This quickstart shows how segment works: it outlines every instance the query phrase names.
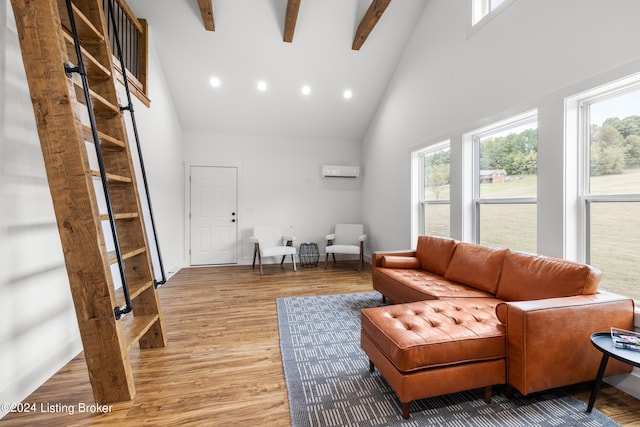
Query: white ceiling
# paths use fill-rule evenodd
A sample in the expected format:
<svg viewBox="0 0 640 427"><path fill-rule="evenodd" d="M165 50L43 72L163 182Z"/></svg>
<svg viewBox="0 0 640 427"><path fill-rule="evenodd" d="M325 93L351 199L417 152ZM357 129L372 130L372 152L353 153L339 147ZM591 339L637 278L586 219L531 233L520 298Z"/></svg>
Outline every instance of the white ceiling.
<svg viewBox="0 0 640 427"><path fill-rule="evenodd" d="M287 0L213 0L215 32L205 31L197 0L128 0L129 4L138 17L148 20L151 36L157 50L183 130L231 134L282 136L355 141L361 140L386 88L390 78L427 0L393 0L359 51L350 49L358 25L371 0L302 0L292 44L282 41ZM260 93L255 86L260 78L267 82L268 90ZM213 75L219 77L222 86L214 89L208 82ZM311 86L311 94L305 97L300 92L304 84ZM353 97L346 101L342 95L345 89L352 89ZM155 95L151 91L150 97L153 104Z"/></svg>

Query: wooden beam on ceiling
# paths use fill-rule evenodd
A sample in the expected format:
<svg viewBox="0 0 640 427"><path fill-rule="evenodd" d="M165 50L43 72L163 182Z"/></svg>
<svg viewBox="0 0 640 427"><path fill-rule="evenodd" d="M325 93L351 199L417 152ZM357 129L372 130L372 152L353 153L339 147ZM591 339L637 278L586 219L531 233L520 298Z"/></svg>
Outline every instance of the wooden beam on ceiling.
<svg viewBox="0 0 640 427"><path fill-rule="evenodd" d="M352 47L353 50L359 50L373 29L391 1L392 0L373 0L358 26Z"/></svg>
<svg viewBox="0 0 640 427"><path fill-rule="evenodd" d="M198 0L198 2L203 21L206 30L211 31L215 31L213 8L212 0Z"/></svg>
<svg viewBox="0 0 640 427"><path fill-rule="evenodd" d="M296 24L299 9L301 0L288 0L287 4L285 21L284 30L284 35L283 40L286 42L292 42Z"/></svg>

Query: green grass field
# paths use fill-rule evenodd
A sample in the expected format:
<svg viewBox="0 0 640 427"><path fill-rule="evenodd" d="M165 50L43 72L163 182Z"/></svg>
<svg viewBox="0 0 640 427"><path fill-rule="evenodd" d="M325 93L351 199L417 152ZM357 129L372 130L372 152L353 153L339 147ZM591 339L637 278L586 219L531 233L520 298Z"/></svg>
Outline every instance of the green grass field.
<svg viewBox="0 0 640 427"><path fill-rule="evenodd" d="M604 273L601 288L640 300L640 218L640 203L624 203L591 203L591 264L601 269ZM514 205L483 205L480 212L482 223L480 232L482 244L516 249L531 252L537 252L536 219L536 205ZM591 189L600 193L640 193L640 169L632 169L620 175L610 175L591 178ZM522 196L536 196L536 176L525 176L520 179L513 179L501 184L481 184L481 194L484 198ZM426 234L449 235L449 205L427 205L424 217L430 217L429 225L426 229ZM440 190L440 199L449 198L449 186L443 186Z"/></svg>

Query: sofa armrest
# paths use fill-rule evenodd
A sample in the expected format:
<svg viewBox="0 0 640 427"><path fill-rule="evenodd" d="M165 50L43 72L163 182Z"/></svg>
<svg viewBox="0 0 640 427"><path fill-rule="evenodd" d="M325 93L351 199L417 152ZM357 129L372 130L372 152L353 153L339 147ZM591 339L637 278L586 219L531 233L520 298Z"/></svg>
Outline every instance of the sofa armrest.
<svg viewBox="0 0 640 427"><path fill-rule="evenodd" d="M372 267L381 267L381 261L383 256L387 256L410 257L416 257L416 250L408 250L391 251L375 252L372 253L372 262L371 260Z"/></svg>
<svg viewBox="0 0 640 427"><path fill-rule="evenodd" d="M607 292L601 292L597 294L527 301L501 303L495 308L498 319L506 326L507 340L507 382L525 395L534 392L595 379L602 355L591 345L590 335L595 332L609 331L612 326L627 329L633 328L634 304L631 298ZM632 370L630 366L610 359L605 376L628 372Z"/></svg>
<svg viewBox="0 0 640 427"><path fill-rule="evenodd" d="M417 257L403 256L389 255L385 255L381 257L380 262L381 267L385 268L404 269L420 269L420 263Z"/></svg>

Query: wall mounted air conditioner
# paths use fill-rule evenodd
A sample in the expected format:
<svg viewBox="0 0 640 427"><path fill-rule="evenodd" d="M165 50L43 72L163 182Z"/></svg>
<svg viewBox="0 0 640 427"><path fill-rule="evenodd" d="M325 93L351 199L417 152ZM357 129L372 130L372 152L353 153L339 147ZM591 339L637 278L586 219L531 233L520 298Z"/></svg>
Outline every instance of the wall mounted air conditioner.
<svg viewBox="0 0 640 427"><path fill-rule="evenodd" d="M326 165L322 165L322 177L348 178L358 178L360 174L360 166L348 166Z"/></svg>

